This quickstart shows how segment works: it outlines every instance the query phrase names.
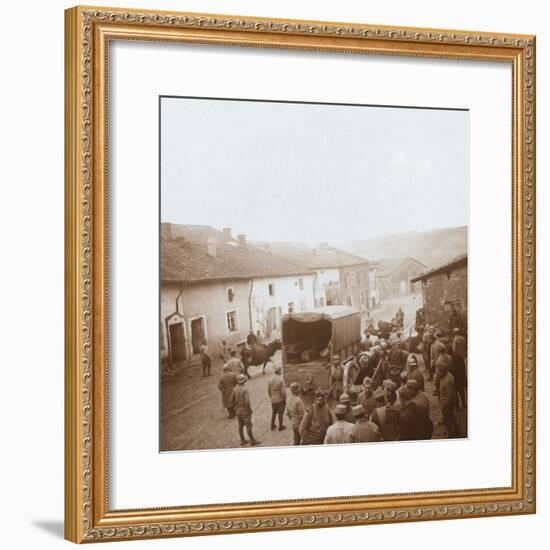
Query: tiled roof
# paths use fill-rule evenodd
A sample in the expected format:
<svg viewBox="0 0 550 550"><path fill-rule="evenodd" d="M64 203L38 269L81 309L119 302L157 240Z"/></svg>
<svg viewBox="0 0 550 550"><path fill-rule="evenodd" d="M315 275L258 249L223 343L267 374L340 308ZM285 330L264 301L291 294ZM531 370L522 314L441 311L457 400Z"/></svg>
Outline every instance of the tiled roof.
<svg viewBox="0 0 550 550"><path fill-rule="evenodd" d="M434 268L421 274L415 278L411 279L411 282L415 282L429 278L437 274L445 272L451 270L456 267L463 266L467 265L467 254L456 257L442 265Z"/></svg>
<svg viewBox="0 0 550 550"><path fill-rule="evenodd" d="M427 266L418 260L412 257L402 257L398 258L395 258L378 260L377 275L379 277L385 277L390 275L397 269L407 262L412 261L417 263L420 267L425 269Z"/></svg>
<svg viewBox="0 0 550 550"><path fill-rule="evenodd" d="M298 264L287 261L274 254L261 250L249 244L242 246L236 240L209 226L192 226L171 224L171 235L167 229L167 224L163 224L161 235L161 281L165 283L173 282L188 283L211 281L304 275L310 274L311 271ZM208 240L215 241L216 256L208 255Z"/></svg>
<svg viewBox="0 0 550 550"><path fill-rule="evenodd" d="M344 267L356 265L363 265L371 263L368 260L327 245L312 246L305 243L295 242L255 242L256 246L263 250L268 250L293 263L298 263L308 269L323 269Z"/></svg>

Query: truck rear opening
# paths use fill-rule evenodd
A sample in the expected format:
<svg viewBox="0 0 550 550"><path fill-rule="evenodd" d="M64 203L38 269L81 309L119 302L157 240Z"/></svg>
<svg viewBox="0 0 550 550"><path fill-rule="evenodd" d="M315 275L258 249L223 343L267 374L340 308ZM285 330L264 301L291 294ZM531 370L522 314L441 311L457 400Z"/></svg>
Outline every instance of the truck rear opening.
<svg viewBox="0 0 550 550"><path fill-rule="evenodd" d="M303 388L314 389L319 388L325 390L329 388L330 366L333 355L338 355L343 360L354 354L358 351L361 337L360 331L361 323L360 313L357 309L346 306L329 306L305 312L288 314L283 318L282 329L283 373L286 385L296 382Z"/></svg>

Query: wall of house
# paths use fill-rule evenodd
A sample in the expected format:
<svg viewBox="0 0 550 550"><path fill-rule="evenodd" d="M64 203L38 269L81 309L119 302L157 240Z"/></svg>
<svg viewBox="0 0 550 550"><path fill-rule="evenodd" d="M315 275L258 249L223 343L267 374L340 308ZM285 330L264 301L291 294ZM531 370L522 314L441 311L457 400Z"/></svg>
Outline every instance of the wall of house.
<svg viewBox="0 0 550 550"><path fill-rule="evenodd" d="M315 308L314 295L315 275L300 275L302 276L262 278L254 280L251 299L253 327L254 332L259 331L263 338L270 339L280 337L280 325L282 316L289 313L289 303L295 313ZM270 294L270 285L273 285L273 292Z"/></svg>
<svg viewBox="0 0 550 550"><path fill-rule="evenodd" d="M162 285L161 290L160 310L161 350L161 358L168 359L169 347L169 325L174 322L183 322L186 353L187 358L193 357L192 332L192 320L202 318L206 339L211 351L215 353L224 339L231 346L246 339L250 325L249 320L249 301L250 281L230 281L222 283L204 283L184 286L180 293L180 288L174 285ZM230 331L228 327L227 311L236 311L236 330ZM228 289L233 288L233 301L229 301ZM173 315L176 311L176 299L181 319Z"/></svg>
<svg viewBox="0 0 550 550"><path fill-rule="evenodd" d="M317 270L315 274L314 290L315 302L315 307L321 307L331 304L341 304L340 289L339 290L340 274L338 267L333 269L329 269Z"/></svg>
<svg viewBox="0 0 550 550"><path fill-rule="evenodd" d="M353 306L366 312L370 308L369 303L369 270L368 265L349 266L340 268L340 282L341 304L346 305Z"/></svg>
<svg viewBox="0 0 550 550"><path fill-rule="evenodd" d="M449 327L449 318L451 314L453 305L457 304L459 313L467 323L467 266L460 266L447 272L437 274L421 282L426 322L431 325L436 324L442 329L447 331Z"/></svg>
<svg viewBox="0 0 550 550"><path fill-rule="evenodd" d="M421 286L417 283L410 284L410 279L416 277L427 269L424 265L414 260L408 260L388 275L378 278L381 299L388 297L397 296L401 294L416 293L421 293Z"/></svg>

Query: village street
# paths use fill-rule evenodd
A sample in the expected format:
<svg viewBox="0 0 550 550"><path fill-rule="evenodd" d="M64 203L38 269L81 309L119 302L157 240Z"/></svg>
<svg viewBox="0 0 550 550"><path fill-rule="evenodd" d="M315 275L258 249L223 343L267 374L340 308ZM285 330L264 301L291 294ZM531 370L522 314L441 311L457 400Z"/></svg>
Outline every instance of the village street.
<svg viewBox="0 0 550 550"><path fill-rule="evenodd" d="M161 422L160 449L165 450L232 448L239 447L239 439L236 419L229 419L226 410L222 408L220 393L217 387L223 364L219 358L214 358L212 365L212 376L203 378L200 363L198 359L181 370L177 376L167 378L162 382ZM249 367L251 378L247 383L249 389L253 411L254 436L261 441L261 447L291 445L293 436L288 420L285 415L286 430L282 431L270 430L271 405L267 392L267 385L273 371L273 365L281 363L281 353L277 352L274 357L274 363L270 363L262 375L262 367ZM408 295L385 301L373 314L374 320L390 320L400 305L405 313L405 328L413 323L418 299ZM431 382L426 382L426 392L431 402L432 416L435 426L433 438L446 437L445 428L440 425L441 417L440 407L437 398L432 396L433 386ZM458 411L457 416L460 426L465 429L465 411ZM422 365L422 355L416 356Z"/></svg>

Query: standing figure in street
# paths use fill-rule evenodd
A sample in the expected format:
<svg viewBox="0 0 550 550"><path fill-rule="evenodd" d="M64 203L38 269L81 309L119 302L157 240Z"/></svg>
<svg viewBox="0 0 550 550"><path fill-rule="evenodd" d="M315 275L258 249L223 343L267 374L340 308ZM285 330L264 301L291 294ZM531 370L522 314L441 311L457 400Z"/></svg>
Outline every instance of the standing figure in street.
<svg viewBox="0 0 550 550"><path fill-rule="evenodd" d="M251 446L259 445L261 442L255 439L253 434L252 413L253 413L250 402L250 397L248 388L245 385L247 378L244 374L240 374L237 378L237 385L233 390L231 400L231 405L234 409L237 417L238 424L238 428L241 444L242 447L250 442ZM246 429L249 440L245 439L244 431L245 427Z"/></svg>
<svg viewBox="0 0 550 550"><path fill-rule="evenodd" d="M199 353L202 365L202 373L203 377L211 375L211 360L208 349L207 342L203 341L202 345L200 346Z"/></svg>
<svg viewBox="0 0 550 550"><path fill-rule="evenodd" d="M449 333L452 334L455 328L459 330L459 333L463 331L464 325L463 321L459 313L459 308L457 304L452 304L452 311L449 320Z"/></svg>
<svg viewBox="0 0 550 550"><path fill-rule="evenodd" d="M429 325L426 325L423 335L422 339L423 347L423 356L425 368L428 374L428 380L432 380L433 376L433 367L431 361L431 347L434 340L433 328Z"/></svg>
<svg viewBox="0 0 550 550"><path fill-rule="evenodd" d="M400 440L420 440L431 439L433 432L433 424L431 420L424 410L417 406L412 397L412 392L407 388L403 388L400 392L400 399L402 406L402 411L400 415L400 421L399 425L400 433Z"/></svg>
<svg viewBox="0 0 550 550"><path fill-rule="evenodd" d="M369 418L376 407L376 401L374 395L372 384L372 380L370 378L366 377L363 382L363 388L362 392L358 396L357 404L362 406L367 419Z"/></svg>
<svg viewBox="0 0 550 550"><path fill-rule="evenodd" d="M407 381L407 387L411 394L411 398L416 405L421 409L422 409L427 416L430 417L430 402L428 397L419 387L418 383L416 379L411 379Z"/></svg>
<svg viewBox="0 0 550 550"><path fill-rule="evenodd" d="M299 429L302 440L302 445L308 445L323 444L328 427L334 422L332 414L326 403L325 394L319 390L315 394L315 400L312 407L306 411Z"/></svg>
<svg viewBox="0 0 550 550"><path fill-rule="evenodd" d="M465 389L467 385L466 356L467 351L465 338L460 333L460 329L455 328L453 332L452 349L452 361L451 372L454 378L460 403L456 403L461 408L465 409L467 406L465 393Z"/></svg>
<svg viewBox="0 0 550 550"><path fill-rule="evenodd" d="M399 423L401 410L395 404L397 397L395 392L397 388L393 381L388 380L384 382L385 390L378 390L375 393L375 399L379 402L385 403L385 405L378 406L373 413L371 419L379 428L382 438L386 441L395 441L399 439Z"/></svg>
<svg viewBox="0 0 550 550"><path fill-rule="evenodd" d="M336 420L327 430L324 441L325 444L332 444L351 443L351 436L354 425L346 420L346 417L348 413L346 406L340 403L335 408L335 412Z"/></svg>
<svg viewBox="0 0 550 550"><path fill-rule="evenodd" d="M287 415L290 421L293 432L294 440L294 445L301 445L300 425L305 414L305 407L299 395L300 391L300 385L296 382L292 382L290 385L291 394L288 400L287 407Z"/></svg>
<svg viewBox="0 0 550 550"><path fill-rule="evenodd" d="M232 349L229 353L229 360L227 361L227 365L231 371L235 374L244 374L244 366L242 362L236 355L236 350Z"/></svg>
<svg viewBox="0 0 550 550"><path fill-rule="evenodd" d="M440 374L439 385L439 394L443 419L443 423L447 430L448 437L451 438L459 437L459 433L454 414L456 403L456 387L453 375L449 371L449 362L442 357L437 360L436 366Z"/></svg>
<svg viewBox="0 0 550 550"><path fill-rule="evenodd" d="M263 345L263 339L261 335L260 330L257 330L256 333L256 340L258 345Z"/></svg>
<svg viewBox="0 0 550 550"><path fill-rule="evenodd" d="M271 426L271 431L276 429L275 421L278 416L279 432L285 429L283 422L283 416L286 406L286 390L284 381L281 375L282 369L280 365L277 365L274 370L274 374L268 383L267 392L271 400L272 407Z"/></svg>
<svg viewBox="0 0 550 550"><path fill-rule="evenodd" d="M229 357L229 348L227 344L226 340L222 340L220 345L219 348L218 355L221 360L225 363L228 361Z"/></svg>
<svg viewBox="0 0 550 550"><path fill-rule="evenodd" d="M363 406L359 404L355 406L352 410L355 420L350 439L352 443L359 443L366 442L381 441L382 439L380 432L377 425L374 422L370 421Z"/></svg>
<svg viewBox="0 0 550 550"><path fill-rule="evenodd" d="M418 361L415 355L412 353L407 357L407 362L408 380L416 380L421 391L424 391L425 387L425 383L424 376L419 368Z"/></svg>
<svg viewBox="0 0 550 550"><path fill-rule="evenodd" d="M343 391L343 386L344 370L340 360L340 356L334 355L332 359L332 364L330 368L330 372L329 383L330 387L329 392L333 399L338 401Z"/></svg>
<svg viewBox="0 0 550 550"><path fill-rule="evenodd" d="M222 406L227 409L229 418L235 418L235 410L231 403L231 399L233 392L233 390L237 384L237 377L234 372L231 371L227 364L223 366L223 373L218 382L218 387L221 392L222 402Z"/></svg>

